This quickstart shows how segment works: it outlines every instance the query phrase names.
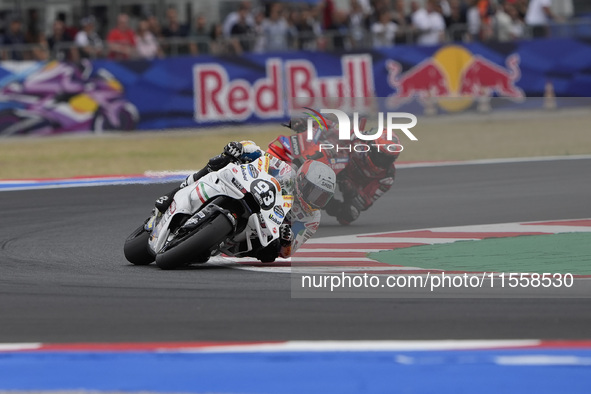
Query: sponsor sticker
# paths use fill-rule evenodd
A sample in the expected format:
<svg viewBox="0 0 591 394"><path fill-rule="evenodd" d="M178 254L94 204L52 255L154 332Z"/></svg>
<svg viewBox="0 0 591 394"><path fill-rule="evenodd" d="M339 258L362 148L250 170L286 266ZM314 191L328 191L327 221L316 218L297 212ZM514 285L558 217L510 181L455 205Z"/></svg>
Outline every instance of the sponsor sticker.
<svg viewBox="0 0 591 394"><path fill-rule="evenodd" d="M299 156L301 152L298 140L296 135L292 135L291 138L291 148L294 156Z"/></svg>
<svg viewBox="0 0 591 394"><path fill-rule="evenodd" d="M185 227L186 226L196 225L198 223L199 219L197 218L192 218L186 221L188 222L185 223Z"/></svg>
<svg viewBox="0 0 591 394"><path fill-rule="evenodd" d="M324 179L322 180L321 181L321 186L326 189L333 190L335 186L333 182Z"/></svg>
<svg viewBox="0 0 591 394"><path fill-rule="evenodd" d="M305 226L308 230L315 232L317 230L319 223L317 222L314 222L310 223L306 223Z"/></svg>
<svg viewBox="0 0 591 394"><path fill-rule="evenodd" d="M259 171L268 172L269 162L269 157L267 156L262 156L258 161L258 166L257 166Z"/></svg>
<svg viewBox="0 0 591 394"><path fill-rule="evenodd" d="M280 205L275 205L275 207L273 209L274 214L280 219L283 219L285 215L283 210Z"/></svg>
<svg viewBox="0 0 591 394"><path fill-rule="evenodd" d="M248 181L249 179L248 174L247 176L247 171L244 166L241 166L241 170L242 176L245 181Z"/></svg>
<svg viewBox="0 0 591 394"><path fill-rule="evenodd" d="M268 214L270 215L268 216L271 221L278 225L280 225L282 224L282 220L281 220L276 217L271 213L272 214Z"/></svg>
<svg viewBox="0 0 591 394"><path fill-rule="evenodd" d="M239 189L242 189L242 185L234 178L232 178L231 181L234 186Z"/></svg>
<svg viewBox="0 0 591 394"><path fill-rule="evenodd" d="M271 180L275 186L278 192L281 192L281 186L278 181L274 178L271 178Z"/></svg>
<svg viewBox="0 0 591 394"><path fill-rule="evenodd" d="M254 165L250 164L248 164L248 171L249 173L252 178L256 178L259 176L259 172L255 167Z"/></svg>

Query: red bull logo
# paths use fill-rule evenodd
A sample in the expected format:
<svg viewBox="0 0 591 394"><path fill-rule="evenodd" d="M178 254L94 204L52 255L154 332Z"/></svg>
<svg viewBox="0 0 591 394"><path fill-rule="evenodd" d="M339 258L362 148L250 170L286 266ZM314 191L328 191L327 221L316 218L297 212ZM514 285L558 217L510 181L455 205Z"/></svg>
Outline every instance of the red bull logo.
<svg viewBox="0 0 591 394"><path fill-rule="evenodd" d="M464 95L481 96L483 92L487 97L495 93L501 96L516 98L520 98L524 97L523 91L519 88L515 86L515 82L520 78L519 60L519 55L515 54L508 57L506 63L507 69L501 67L480 56L475 56L470 66L465 69L462 76L462 81L459 94Z"/></svg>
<svg viewBox="0 0 591 394"><path fill-rule="evenodd" d="M347 100L357 104L356 98L363 98L364 105L371 106L374 94L374 80L371 55L363 54L341 56L341 70L335 70L336 75L319 76L315 64L307 59L284 60L280 58L268 58L265 63L265 76L252 82L242 78L232 78L226 68L216 63L204 63L196 64L193 69L194 85L194 118L197 123L234 120L245 120L254 115L262 119L280 118L289 114L289 110L303 106L342 106ZM333 98L340 99L335 102Z"/></svg>
<svg viewBox="0 0 591 394"><path fill-rule="evenodd" d="M515 54L507 57L504 68L478 55L474 55L464 47L452 45L444 47L435 53L432 57L425 60L402 74L402 67L398 62L390 60L385 63L388 73L388 84L396 90L387 103L392 107L397 107L416 98L424 105L429 98L434 98L439 106L448 111L460 111L470 106L476 97L490 97L495 94L500 97L506 97L516 100L522 99L525 93L514 83L520 79L519 55Z"/></svg>
<svg viewBox="0 0 591 394"><path fill-rule="evenodd" d="M447 79L445 75L445 70L433 60L429 59L422 62L405 73L401 75L402 66L399 63L391 60L387 61L386 66L388 70L388 81L391 86L396 89L396 93L391 103L399 105L415 97L415 96L422 100L430 96L438 97L451 95Z"/></svg>

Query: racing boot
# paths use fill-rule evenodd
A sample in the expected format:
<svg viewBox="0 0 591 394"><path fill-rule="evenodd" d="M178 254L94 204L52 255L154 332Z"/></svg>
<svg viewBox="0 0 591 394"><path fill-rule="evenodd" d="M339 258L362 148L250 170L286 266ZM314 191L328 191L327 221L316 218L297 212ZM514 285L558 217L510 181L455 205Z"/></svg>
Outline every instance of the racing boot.
<svg viewBox="0 0 591 394"><path fill-rule="evenodd" d="M167 194L160 197L156 200L155 205L156 209L162 214L164 214L168 208L169 208L172 203L174 196L181 188L180 186L179 186Z"/></svg>

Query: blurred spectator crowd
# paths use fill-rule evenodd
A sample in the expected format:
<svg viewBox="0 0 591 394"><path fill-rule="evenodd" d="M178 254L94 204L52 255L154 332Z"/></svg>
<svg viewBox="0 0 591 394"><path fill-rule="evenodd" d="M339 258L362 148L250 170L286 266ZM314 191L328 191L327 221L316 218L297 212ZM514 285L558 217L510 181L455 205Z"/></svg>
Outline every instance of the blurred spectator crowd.
<svg viewBox="0 0 591 394"><path fill-rule="evenodd" d="M18 14L11 17L0 37L0 49L3 60L45 60L52 59L76 61L82 58L143 59L161 58L165 56L210 54L221 55L237 55L247 52L264 52L294 50L350 50L406 44L433 45L445 42L507 41L548 36L550 23L566 23L573 15L572 0L351 0L346 10L338 7L333 0L323 0L314 5L289 2L259 2L243 1L220 22L212 22L199 13L187 24L180 23L176 8L168 8L162 20L153 15L131 20L127 14L119 14L114 27L103 37L97 33L97 20L91 15L80 20L76 26L66 25L64 16L57 18L47 33L43 32L35 12L29 13L26 24Z"/></svg>

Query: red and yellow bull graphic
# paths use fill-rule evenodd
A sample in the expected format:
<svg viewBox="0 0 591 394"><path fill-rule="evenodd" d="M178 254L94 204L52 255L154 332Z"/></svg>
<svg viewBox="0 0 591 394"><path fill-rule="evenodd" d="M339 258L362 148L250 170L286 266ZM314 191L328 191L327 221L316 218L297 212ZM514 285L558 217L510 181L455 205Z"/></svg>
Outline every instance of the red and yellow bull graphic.
<svg viewBox="0 0 591 394"><path fill-rule="evenodd" d="M519 64L520 60L518 53L508 56L503 67L479 55L473 55L466 47L453 45L443 47L430 57L403 73L401 64L393 60L387 60L386 65L388 73L388 83L396 92L390 96L389 105L393 107L397 107L416 98L424 104L428 98L434 98L439 106L448 111L460 111L469 107L476 97L490 97L494 95L520 100L525 97L523 90L515 85L521 76Z"/></svg>

